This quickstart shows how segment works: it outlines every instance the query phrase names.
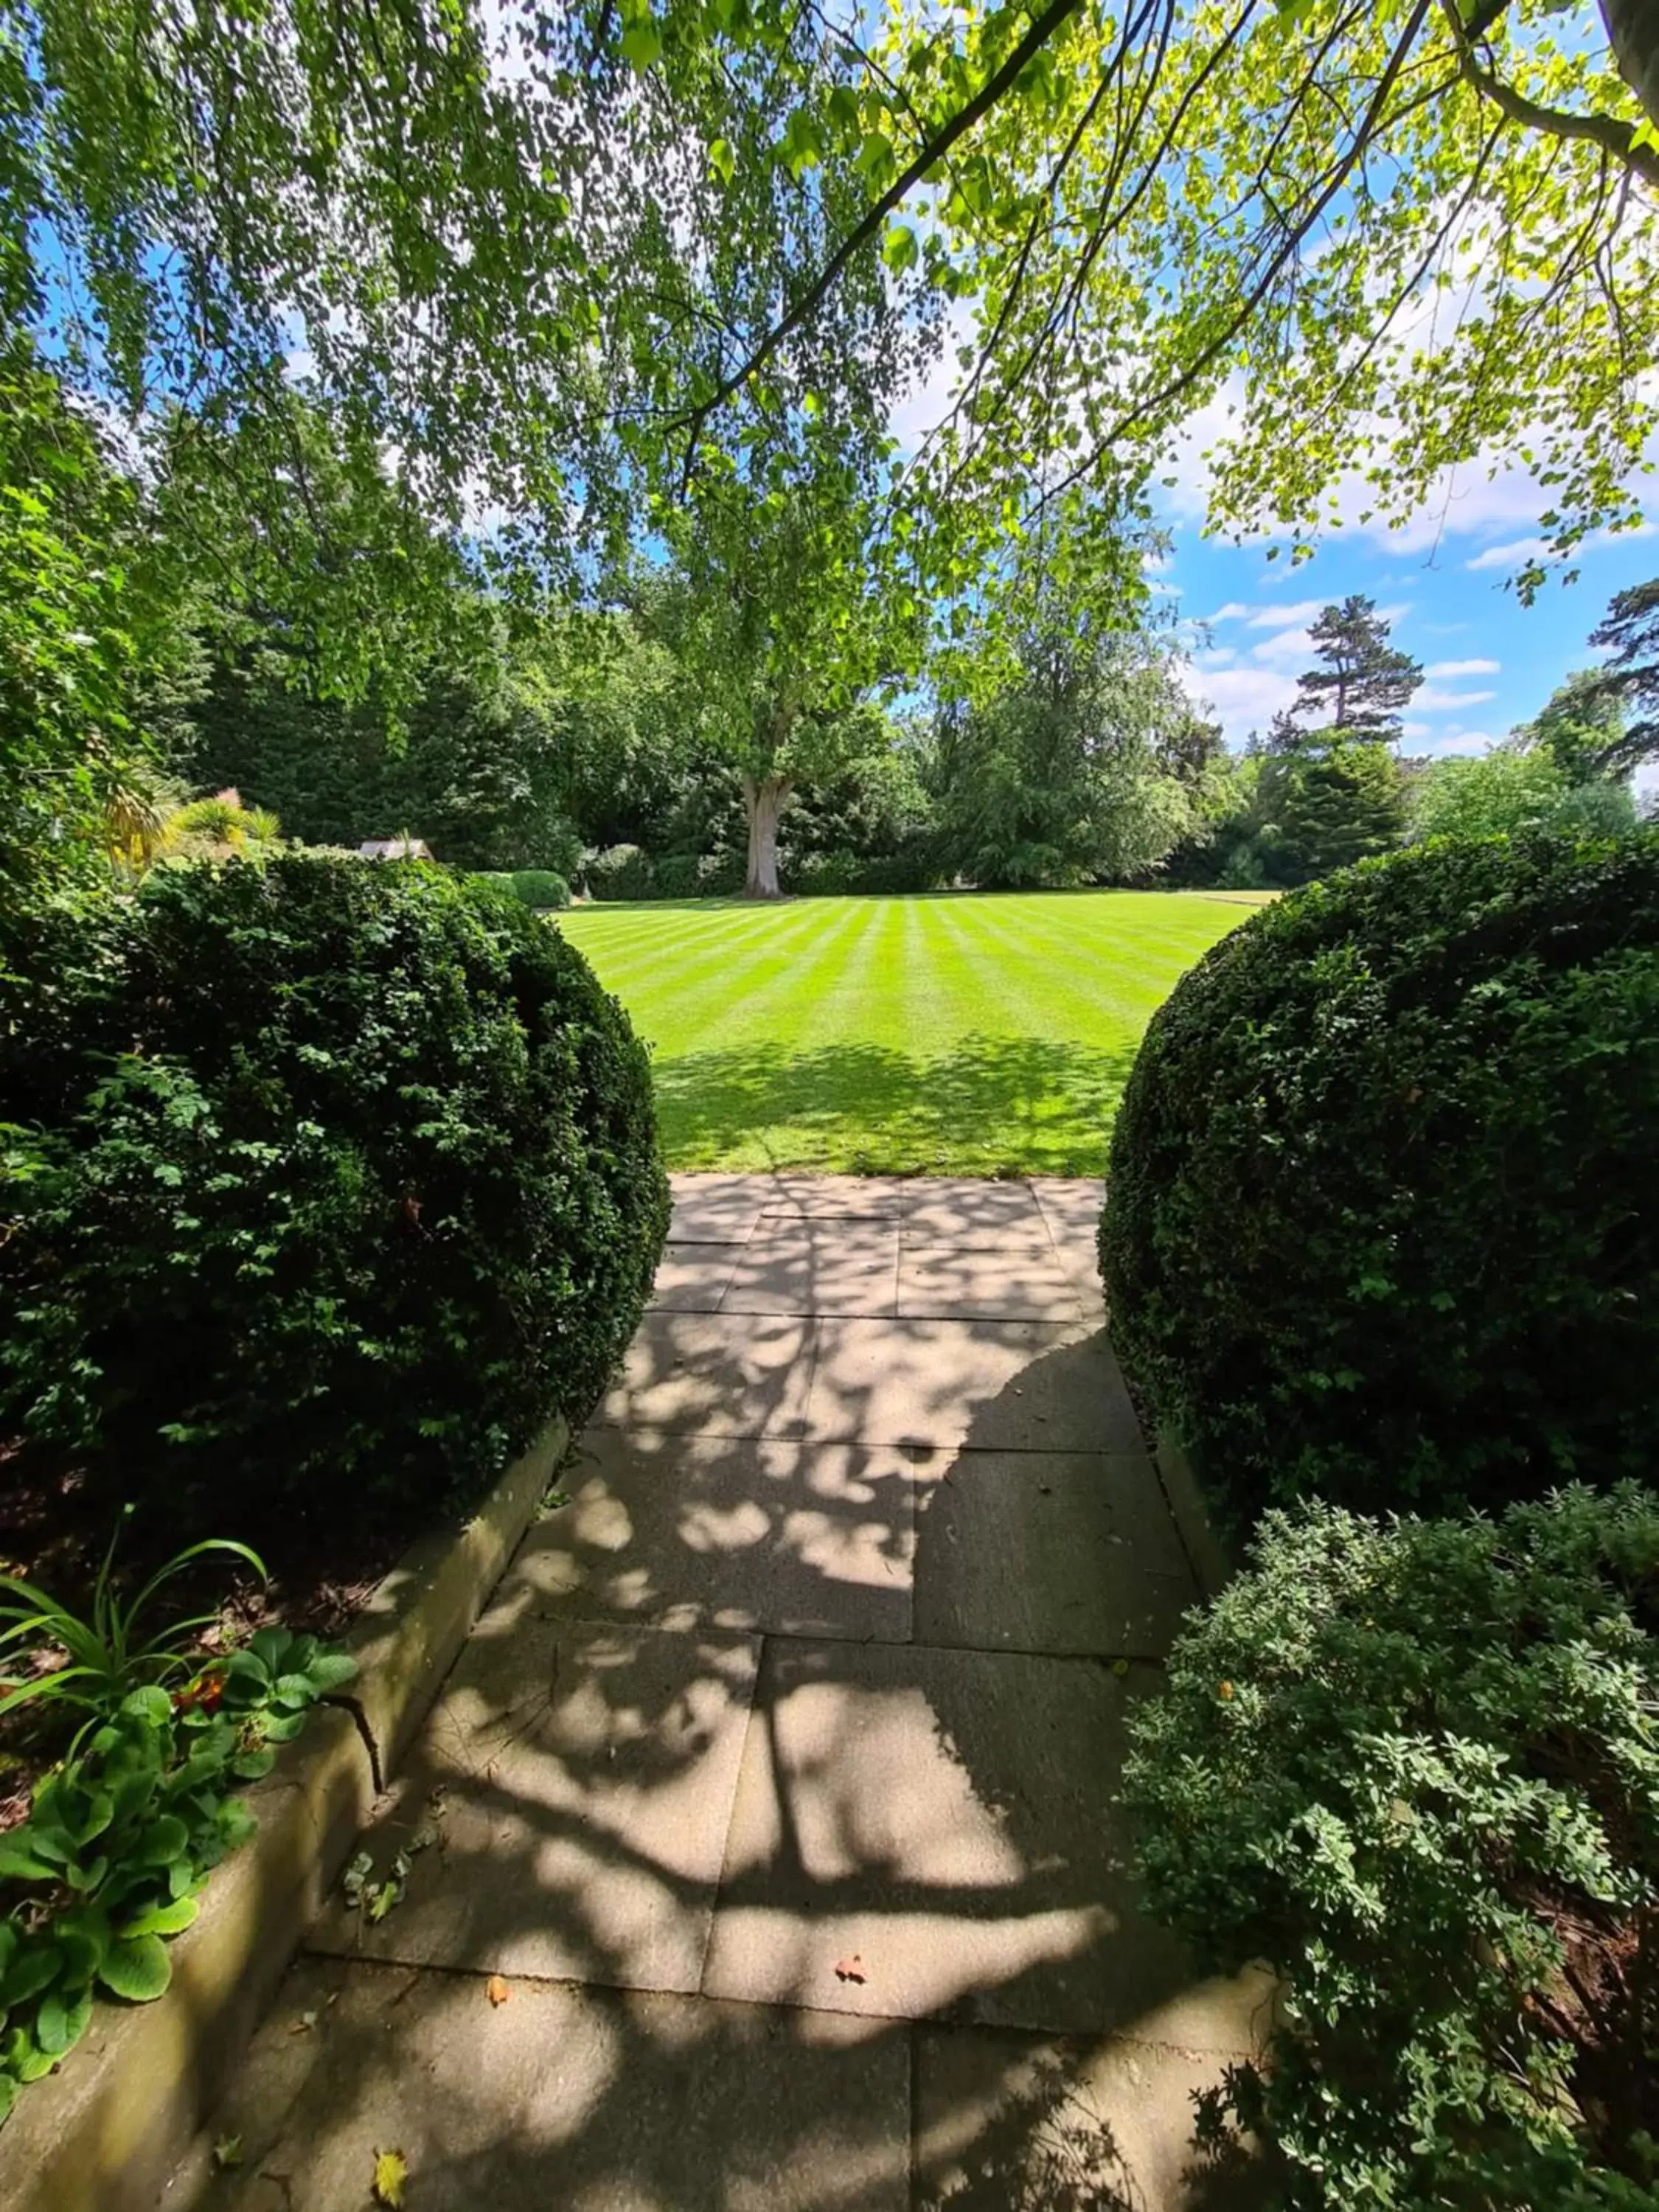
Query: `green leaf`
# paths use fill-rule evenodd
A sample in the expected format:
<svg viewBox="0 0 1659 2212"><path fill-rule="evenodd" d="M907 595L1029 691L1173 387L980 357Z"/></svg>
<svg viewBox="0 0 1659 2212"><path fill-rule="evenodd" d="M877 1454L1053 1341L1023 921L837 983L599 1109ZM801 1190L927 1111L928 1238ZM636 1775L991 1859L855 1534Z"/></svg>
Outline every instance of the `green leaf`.
<svg viewBox="0 0 1659 2212"><path fill-rule="evenodd" d="M735 157L728 142L722 137L714 139L708 147L708 160L711 169L725 184L730 184L735 173Z"/></svg>
<svg viewBox="0 0 1659 2212"><path fill-rule="evenodd" d="M62 1970L65 1960L54 1945L36 1937L12 1963L0 1985L0 2009L9 2010L25 2003L52 1984Z"/></svg>
<svg viewBox="0 0 1659 2212"><path fill-rule="evenodd" d="M118 1932L123 1939L131 1939L148 1935L173 1936L189 1927L198 1915L200 1905L198 1897L186 1896L167 1904L151 1907L125 1923Z"/></svg>
<svg viewBox="0 0 1659 2212"><path fill-rule="evenodd" d="M152 2002L164 1993L170 1983L171 1966L166 1946L157 1935L144 1935L114 1944L100 1968L99 1978L114 1995L133 2002Z"/></svg>
<svg viewBox="0 0 1659 2212"><path fill-rule="evenodd" d="M165 1866L180 1858L189 1845L189 1832L185 1821L174 1814L162 1814L152 1823L142 1837L137 1856L141 1863L151 1866Z"/></svg>
<svg viewBox="0 0 1659 2212"><path fill-rule="evenodd" d="M902 272L914 265L919 257L919 247L915 232L908 225L890 225L884 236L882 247L883 258L890 267Z"/></svg>
<svg viewBox="0 0 1659 2212"><path fill-rule="evenodd" d="M57 1869L49 1862L39 1856L28 1848L29 1830L25 1826L0 1836L0 1878L23 1881L52 1880L57 1878Z"/></svg>
<svg viewBox="0 0 1659 2212"><path fill-rule="evenodd" d="M165 1691L155 1685L147 1685L133 1691L124 1699L118 1710L120 1713L145 1720L157 1726L166 1725L173 1717L172 1701Z"/></svg>
<svg viewBox="0 0 1659 2212"><path fill-rule="evenodd" d="M333 1690L356 1677L358 1668L356 1661L344 1652L322 1652L312 1660L305 1670L309 1680L319 1693Z"/></svg>
<svg viewBox="0 0 1659 2212"><path fill-rule="evenodd" d="M620 42L622 54L635 70L642 74L656 63L662 52L662 39L657 25L648 17L635 21L625 30Z"/></svg>
<svg viewBox="0 0 1659 2212"><path fill-rule="evenodd" d="M318 1691L310 1678L303 1674L285 1674L276 1679L273 1685L273 1694L278 1703L291 1711L304 1710L315 1701Z"/></svg>

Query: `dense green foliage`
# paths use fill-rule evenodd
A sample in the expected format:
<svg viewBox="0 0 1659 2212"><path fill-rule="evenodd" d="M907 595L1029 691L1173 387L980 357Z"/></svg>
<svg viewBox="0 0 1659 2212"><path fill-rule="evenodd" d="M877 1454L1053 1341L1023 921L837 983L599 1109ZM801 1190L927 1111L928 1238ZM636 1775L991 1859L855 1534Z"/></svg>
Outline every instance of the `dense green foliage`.
<svg viewBox="0 0 1659 2212"><path fill-rule="evenodd" d="M1149 1901L1212 1972L1264 1961L1281 1980L1267 2062L1236 2067L1203 2100L1200 2135L1217 2138L1232 2123L1269 2141L1284 2163L1286 2203L1305 2211L1643 2212L1659 2189L1659 1786L1652 1723L1659 1688L1659 1498L1629 1485L1606 1497L1577 1488L1489 1520L1376 1523L1323 1505L1267 1517L1248 1568L1180 1637L1168 1662L1168 1692L1137 1710L1127 1781Z"/></svg>
<svg viewBox="0 0 1659 2212"><path fill-rule="evenodd" d="M521 905L424 867L285 854L259 869L241 862L157 870L136 901L61 920L0 1043L0 1114L9 1127L1 1272L10 1324L0 1357L0 1420L50 1465L73 1464L126 1496L159 1488L173 1513L230 1517L245 1486L325 1504L370 1490L404 1500L475 1492L556 1409L582 1416L638 1320L665 1229L666 1205L643 1051L577 952Z"/></svg>
<svg viewBox="0 0 1659 2212"><path fill-rule="evenodd" d="M1650 831L1601 844L1549 838L1434 842L1341 875L1269 907L1186 975L1149 1028L1114 1132L1102 1248L1117 1347L1161 1420L1184 1435L1213 1497L1235 1526L1311 1491L1363 1507L1503 1501L1576 1475L1601 1484L1647 1466L1659 1400L1659 839Z"/></svg>
<svg viewBox="0 0 1659 2212"><path fill-rule="evenodd" d="M160 1997L172 1978L165 1941L192 1923L208 1872L252 1832L254 1820L234 1792L270 1771L276 1747L298 1735L311 1705L356 1674L353 1660L279 1627L266 1627L224 1656L205 1662L187 1687L172 1695L154 1681L106 1700L88 1737L35 1787L29 1818L0 1835L0 2121L7 2116L21 2087L48 2073L87 2030L95 1990L138 2002Z"/></svg>
<svg viewBox="0 0 1659 2212"><path fill-rule="evenodd" d="M1509 744L1480 758L1437 761L1426 772L1412 796L1411 833L1421 840L1441 836L1485 836L1542 829L1609 835L1633 827L1637 817L1629 787L1620 781L1571 781L1547 745L1524 750Z"/></svg>
<svg viewBox="0 0 1659 2212"><path fill-rule="evenodd" d="M524 869L514 872L509 880L515 896L533 911L542 912L568 907L571 902L570 887L563 876L550 869Z"/></svg>

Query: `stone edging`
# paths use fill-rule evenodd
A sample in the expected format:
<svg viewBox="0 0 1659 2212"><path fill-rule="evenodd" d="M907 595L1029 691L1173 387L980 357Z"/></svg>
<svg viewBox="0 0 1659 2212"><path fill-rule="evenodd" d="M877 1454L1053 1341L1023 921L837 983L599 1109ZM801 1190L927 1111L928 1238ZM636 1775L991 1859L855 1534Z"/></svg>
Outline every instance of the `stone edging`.
<svg viewBox="0 0 1659 2212"><path fill-rule="evenodd" d="M1184 1447L1172 1430L1159 1431L1154 1455L1158 1474L1181 1540L1206 1601L1214 1597L1232 1577L1236 1565L1230 1549L1212 1522L1196 1474Z"/></svg>
<svg viewBox="0 0 1659 2212"><path fill-rule="evenodd" d="M212 1874L198 1920L170 1946L173 1977L167 1995L151 2005L98 2004L88 2033L54 2074L27 2087L0 2134L0 2201L9 2212L150 2212L191 2140L221 2096L307 1927L319 1911L383 1784L396 1771L471 1629L536 1513L569 1437L560 1419L512 1467L461 1531L422 1540L380 1584L346 1641L361 1669L346 1698L314 1713L301 1737L283 1750L270 1775L244 1794L259 1824L252 1838Z"/></svg>

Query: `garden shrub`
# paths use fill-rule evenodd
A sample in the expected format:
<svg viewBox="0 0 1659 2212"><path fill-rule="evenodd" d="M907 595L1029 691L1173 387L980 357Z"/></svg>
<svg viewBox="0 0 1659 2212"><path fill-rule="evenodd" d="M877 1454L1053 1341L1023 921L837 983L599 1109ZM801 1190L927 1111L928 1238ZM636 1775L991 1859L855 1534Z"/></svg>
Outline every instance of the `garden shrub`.
<svg viewBox="0 0 1659 2212"><path fill-rule="evenodd" d="M1629 1484L1601 1494L1577 1486L1502 1517L1376 1523L1321 1502L1263 1519L1249 1568L1183 1631L1169 1661L1169 1690L1134 1714L1125 1796L1139 1824L1141 1870L1152 1909L1190 1942L1203 1970L1227 1972L1264 1960L1282 1981L1267 2063L1237 2067L1201 2101L1200 2137L1214 2146L1235 2123L1277 2147L1291 2206L1635 2212L1659 2197L1659 1771L1652 1717L1659 1702L1659 1498Z"/></svg>
<svg viewBox="0 0 1659 2212"><path fill-rule="evenodd" d="M596 900L623 901L644 899L653 896L654 872L652 859L637 845L624 843L590 854L585 862L584 877L588 893Z"/></svg>
<svg viewBox="0 0 1659 2212"><path fill-rule="evenodd" d="M572 903L569 885L562 875L547 869L526 869L514 872L508 879L514 895L528 908L538 912L567 908Z"/></svg>
<svg viewBox="0 0 1659 2212"><path fill-rule="evenodd" d="M108 901L57 933L54 965L8 992L9 1024L0 1033L0 1285L11 1321L0 1351L0 1433L21 1434L33 1455L131 1497L143 1489L210 1498L213 1520L236 1523L238 1495L282 1492L325 1513L371 1492L413 1504L477 1493L556 1410L582 1418L636 1325L665 1231L667 1206L644 1051L578 952L514 901L433 868L283 854L258 869L240 861L157 871L132 902Z"/></svg>
<svg viewBox="0 0 1659 2212"><path fill-rule="evenodd" d="M885 856L832 852L812 854L784 863L785 888L803 895L893 895L926 891L939 879L931 839L918 837L907 841L902 849Z"/></svg>
<svg viewBox="0 0 1659 2212"><path fill-rule="evenodd" d="M1158 1419L1181 1433L1222 1517L1240 1529L1267 1505L1316 1492L1360 1507L1502 1503L1575 1476L1600 1486L1646 1470L1659 1412L1659 834L1592 843L1552 838L1432 842L1316 884L1261 912L1206 956L1151 1023L1114 1130L1102 1251L1116 1346Z"/></svg>

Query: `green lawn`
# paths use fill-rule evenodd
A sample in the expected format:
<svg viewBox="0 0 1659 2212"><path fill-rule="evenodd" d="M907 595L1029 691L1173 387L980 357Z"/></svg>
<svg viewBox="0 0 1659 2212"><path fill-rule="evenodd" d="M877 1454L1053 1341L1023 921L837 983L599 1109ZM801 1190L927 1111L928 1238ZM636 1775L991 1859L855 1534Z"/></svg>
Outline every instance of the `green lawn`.
<svg viewBox="0 0 1659 2212"><path fill-rule="evenodd" d="M1146 1023L1183 970L1249 915L1249 895L1097 893L817 898L774 908L722 902L592 906L558 918L652 1046L667 1158L677 1168L797 1166L877 1172L1099 1174L1109 1125Z"/></svg>

